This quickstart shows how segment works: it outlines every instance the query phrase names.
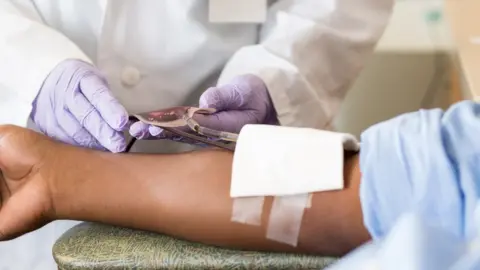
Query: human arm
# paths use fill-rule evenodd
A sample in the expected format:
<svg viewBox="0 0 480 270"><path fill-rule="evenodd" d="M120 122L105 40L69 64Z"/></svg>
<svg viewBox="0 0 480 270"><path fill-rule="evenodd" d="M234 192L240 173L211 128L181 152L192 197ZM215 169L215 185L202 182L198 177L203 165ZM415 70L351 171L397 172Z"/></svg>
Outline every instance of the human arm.
<svg viewBox="0 0 480 270"><path fill-rule="evenodd" d="M24 166L23 171L34 171L38 178L30 177L29 182L3 205L0 214L0 232L21 232L35 228L26 226L25 218L33 216L33 209L25 201L34 202L45 222L55 219L69 219L94 221L163 233L194 241L228 247L261 250L303 252L327 255L340 255L370 239L363 225L358 196L359 178L357 155L349 157L345 164L345 189L338 191L315 193L311 209L307 209L304 216L298 247L295 248L265 239L265 226L272 199L267 198L261 227L247 225L231 222L232 201L229 194L232 159L232 154L224 151L208 150L183 154L165 155L141 155L132 154L118 155L76 148L50 141L44 137L22 129L14 128L7 131L3 128L0 132L0 162L5 175L12 175L18 178L21 173L5 170L15 166L4 163L13 160L17 152L32 153L21 160L38 166ZM13 140L21 140L19 147L32 146L24 150L11 148L16 144ZM31 193L49 195L42 199L32 198ZM4 135L13 132L10 137Z"/></svg>
<svg viewBox="0 0 480 270"><path fill-rule="evenodd" d="M209 116L198 116L197 121L203 126L237 133L245 124L264 124L331 129L332 120L336 115L347 91L360 72L368 58L372 53L388 22L393 8L394 0L331 0L327 1L309 0L279 0L270 6L266 22L261 25L258 44L245 46L239 49L227 62L215 87L208 88L202 95L199 101L201 107L216 108L219 112ZM130 133L137 138L173 138L172 134L163 131L159 128L138 122L131 126Z"/></svg>
<svg viewBox="0 0 480 270"><path fill-rule="evenodd" d="M67 59L80 59L86 62L90 62L87 56L72 42L65 36L44 24L31 1L24 0L14 1L0 1L0 116L0 124L12 124L26 126L32 109L32 103L37 95L46 77L58 64Z"/></svg>
<svg viewBox="0 0 480 270"><path fill-rule="evenodd" d="M362 175L360 195L365 224L375 241L368 243L345 257L336 264L327 269L331 270L368 268L373 269L461 269L478 269L480 261L478 249L480 241L480 177L479 163L480 143L479 139L480 127L480 104L472 101L463 101L455 104L445 111L438 109L418 111L404 114L371 127L362 134L362 148L360 156L360 164Z"/></svg>
<svg viewBox="0 0 480 270"><path fill-rule="evenodd" d="M403 214L414 211L430 224L434 224L451 234L462 237L474 233L474 213L478 211L478 152L480 127L478 119L479 104L468 101L456 104L445 112L438 110L423 110L403 115L373 126L362 134L362 147L360 152L361 182L359 168L353 165L353 171L349 170L349 159L345 164L345 190L319 193L314 196L312 210L306 210L297 251L314 252L318 254L341 254L367 240L368 234L362 224L362 218L366 227L374 239L380 239L386 235ZM205 151L164 157L136 168L151 172L158 168L156 175L165 173L182 175L183 182L178 177L162 187L169 191L165 200L160 196L153 198L157 201L152 208L161 206L161 201L166 201L170 210L175 209L174 204L184 204L185 208L178 207L175 211L163 211L156 217L151 210L144 216L153 220L153 228L141 223L132 224L131 216L119 216L111 223L169 233L184 238L208 243L234 247L249 247L252 242L255 249L283 250L292 248L265 240L264 232L259 228L229 222L231 203L227 194L230 172L223 162L230 162L230 153ZM94 210L99 212L86 214L98 217L102 207L111 220L115 213L133 211L121 207L147 202L147 196L127 197L118 194L115 189L108 187L118 202L115 206L122 211L117 211L101 197L103 203L93 207L82 207L83 211ZM163 168L156 162L181 159L189 160L189 154L194 168L180 172L173 167ZM92 160L89 172L102 172L100 163L111 160L90 157L82 150L85 156L79 160ZM97 179L109 179L110 185L115 185L119 179L130 179L123 173L118 176L104 172ZM79 178L83 186L89 186L88 180L95 177L84 177L73 169L74 176L60 175L60 179ZM75 194L85 194L79 189L65 187L65 197L89 198ZM132 181L126 193L135 194L139 184ZM149 194L151 186L144 183L145 179L136 179ZM139 160L146 159L153 156L121 156ZM214 209L217 216L207 216L204 211ZM171 218L174 223L171 228L162 227ZM72 158L61 158L66 162L81 155L71 152ZM360 185L361 211L358 205L358 185ZM195 223L180 224L189 219L193 214ZM222 187L226 190L224 195L214 196ZM124 172L121 165L109 170ZM95 190L107 189L97 182ZM212 200L212 208L204 207ZM62 210L71 214L78 210ZM96 202L90 198L84 204ZM134 209L136 215L143 209ZM85 217L76 214L73 218ZM156 185L155 180L151 180L152 185ZM200 168L204 173L194 170ZM81 202L74 205L82 206ZM225 227L210 227L221 225ZM133 201L125 203L127 199ZM206 185L211 181L211 186Z"/></svg>
<svg viewBox="0 0 480 270"><path fill-rule="evenodd" d="M387 235L378 241L372 241L362 246L351 252L332 265L326 268L329 270L375 269L416 269L459 270L478 269L480 263L478 251L468 247L478 245L479 238L473 239L469 239L469 241L456 237L448 231L443 230L436 224L429 222L414 212L410 212L407 214L400 216L398 220Z"/></svg>

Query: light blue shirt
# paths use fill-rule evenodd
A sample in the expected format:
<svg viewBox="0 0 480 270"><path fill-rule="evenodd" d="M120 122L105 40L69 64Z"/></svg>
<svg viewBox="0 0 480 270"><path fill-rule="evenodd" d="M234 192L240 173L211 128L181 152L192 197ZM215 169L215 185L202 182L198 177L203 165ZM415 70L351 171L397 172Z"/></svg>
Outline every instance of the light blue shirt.
<svg viewBox="0 0 480 270"><path fill-rule="evenodd" d="M402 214L414 211L427 221L459 237L469 237L474 231L472 218L479 196L480 188L480 105L469 100L455 104L445 112L439 109L419 111L402 115L371 127L361 135L361 144L360 163L362 174L362 181L360 189L360 195L365 224L374 239L381 237L387 233Z"/></svg>
<svg viewBox="0 0 480 270"><path fill-rule="evenodd" d="M335 264L327 268L327 270L439 270L475 270L480 269L480 239L474 238L467 241L435 226L430 225L418 215L412 213L402 216L386 237L364 245L346 256Z"/></svg>
<svg viewBox="0 0 480 270"><path fill-rule="evenodd" d="M480 104L470 101L464 101L454 105L444 112L438 109L426 110L405 114L373 126L364 132L361 137L360 163L362 174L360 195L365 224L374 240L348 255L329 269L333 270L360 269L461 270L480 269L480 221L479 194L480 190Z"/></svg>

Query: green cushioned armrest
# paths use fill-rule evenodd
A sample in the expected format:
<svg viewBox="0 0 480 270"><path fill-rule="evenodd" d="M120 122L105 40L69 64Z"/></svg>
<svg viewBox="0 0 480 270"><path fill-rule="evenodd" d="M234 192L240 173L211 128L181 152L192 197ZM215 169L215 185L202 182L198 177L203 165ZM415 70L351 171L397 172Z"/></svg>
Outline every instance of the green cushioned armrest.
<svg viewBox="0 0 480 270"><path fill-rule="evenodd" d="M53 254L60 270L95 269L147 269L151 270L160 269L321 269L333 262L334 258L327 258L288 254L252 252L224 249L176 239L164 235L92 223L82 223L72 228L59 238L53 247Z"/></svg>

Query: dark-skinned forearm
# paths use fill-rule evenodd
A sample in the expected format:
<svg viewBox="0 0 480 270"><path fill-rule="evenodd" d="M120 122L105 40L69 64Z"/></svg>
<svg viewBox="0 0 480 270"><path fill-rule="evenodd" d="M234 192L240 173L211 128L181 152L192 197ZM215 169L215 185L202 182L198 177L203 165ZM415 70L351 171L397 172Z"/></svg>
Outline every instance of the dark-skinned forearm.
<svg viewBox="0 0 480 270"><path fill-rule="evenodd" d="M65 152L62 156L64 175L59 171L54 190L56 218L94 221L163 233L194 241L223 246L260 250L309 252L325 255L341 255L369 239L368 234L363 226L358 194L358 187L360 179L357 155L347 159L345 169L346 189L339 191L315 193L311 209L306 210L303 220L298 249L265 239L265 234L269 210L273 199L268 197L265 203L262 226L251 226L230 222L232 201L229 196L232 154L227 152L211 150L171 155L137 155L133 154L117 155L66 147ZM78 168L74 169L74 162L78 164Z"/></svg>

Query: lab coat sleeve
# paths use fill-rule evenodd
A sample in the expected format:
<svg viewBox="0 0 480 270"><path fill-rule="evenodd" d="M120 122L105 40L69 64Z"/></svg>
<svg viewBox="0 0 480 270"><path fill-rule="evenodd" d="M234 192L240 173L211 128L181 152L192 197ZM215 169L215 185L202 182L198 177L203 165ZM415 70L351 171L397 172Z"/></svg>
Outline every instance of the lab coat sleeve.
<svg viewBox="0 0 480 270"><path fill-rule="evenodd" d="M475 216L479 216L478 200L480 192L480 104L470 101L463 101L452 106L445 112L439 109L423 110L402 115L370 127L361 136L361 144L360 165L362 173L362 180L360 188L360 195L365 224L373 238L377 239L387 234L400 216L407 212L414 211L420 214L423 219L459 237L471 237L475 232Z"/></svg>
<svg viewBox="0 0 480 270"><path fill-rule="evenodd" d="M261 31L259 44L244 47L237 51L226 65L219 79L219 85L225 84L235 76L245 74L254 74L263 79L270 93L281 124L287 126L324 128L333 120L348 89L356 78L367 59L371 55L389 20L394 0L283 0L277 2L269 8L269 13Z"/></svg>
<svg viewBox="0 0 480 270"><path fill-rule="evenodd" d="M31 111L33 102L43 82L51 70L62 61L68 59L79 59L87 62L91 62L88 58L76 45L63 35L43 23L31 1L23 0L9 1L0 1L0 124L12 124L26 127Z"/></svg>

